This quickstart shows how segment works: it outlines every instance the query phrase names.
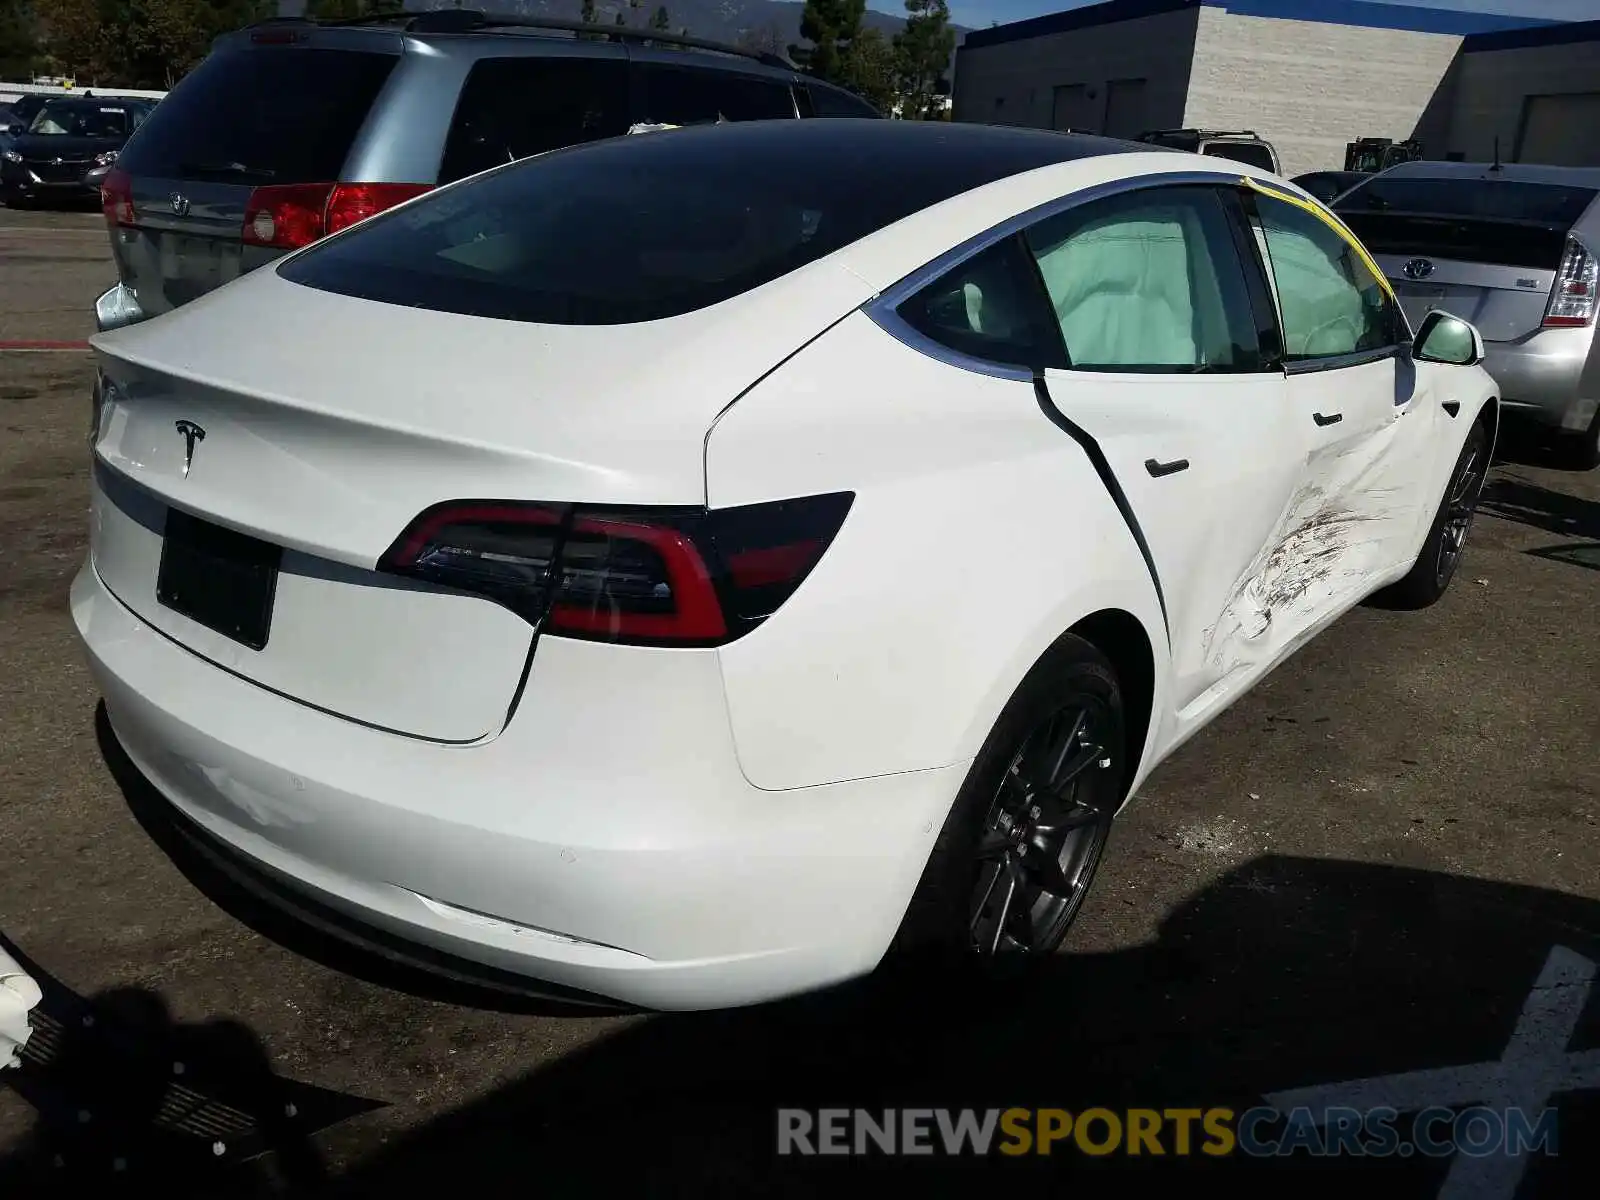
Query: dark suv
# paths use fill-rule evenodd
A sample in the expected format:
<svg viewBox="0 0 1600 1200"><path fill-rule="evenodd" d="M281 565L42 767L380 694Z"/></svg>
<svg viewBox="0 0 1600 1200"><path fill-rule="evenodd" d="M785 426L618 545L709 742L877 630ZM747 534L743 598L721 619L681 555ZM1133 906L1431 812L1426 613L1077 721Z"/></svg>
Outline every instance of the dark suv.
<svg viewBox="0 0 1600 1200"><path fill-rule="evenodd" d="M208 57L175 87L125 147L101 191L120 280L97 304L98 325L109 329L177 307L285 253L429 189L520 158L649 126L783 118L882 116L865 101L844 90L807 78L780 57L652 31L449 9L339 24L281 18L219 38Z"/></svg>

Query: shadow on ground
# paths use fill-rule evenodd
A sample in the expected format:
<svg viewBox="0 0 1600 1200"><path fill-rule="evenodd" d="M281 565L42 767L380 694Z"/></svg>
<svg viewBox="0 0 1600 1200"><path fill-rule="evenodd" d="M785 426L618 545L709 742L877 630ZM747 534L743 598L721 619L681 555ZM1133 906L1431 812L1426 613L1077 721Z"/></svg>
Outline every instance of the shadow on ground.
<svg viewBox="0 0 1600 1200"><path fill-rule="evenodd" d="M0 1195L21 1195L51 1178L53 1156L69 1154L104 1172L110 1144L75 1125L75 1105L117 1083L135 1155L169 1135L151 1115L172 1110L170 1062L193 1062L208 1082L195 1090L249 1116L260 1137L224 1163L210 1157L211 1124L157 1161L163 1196L276 1194L350 1196L811 1195L904 1183L924 1195L964 1195L1016 1186L1025 1194L1104 1194L1217 1185L1239 1195L1455 1197L1500 1200L1590 1195L1600 1159L1600 1007L1589 995L1600 947L1600 903L1558 893L1399 867L1265 856L1227 873L1169 914L1155 942L1115 953L1058 955L1028 971L980 979L956 971L878 980L791 1002L723 1013L651 1016L437 1120L380 1140L359 1117L371 1103L273 1079L249 1032L233 1028L215 1042L162 1020L153 996L130 996L151 1018L117 1026L142 1047L144 1068L99 1040L80 1038L73 1069L55 1051L9 1080L41 1110L34 1142L0 1164ZM1162 1155L1088 1154L1068 1140L1049 1157L787 1157L776 1154L779 1108L1038 1108L1249 1109L1287 1090L1422 1071L1433 1073L1323 1097L1320 1104L1527 1108L1531 1125L1547 1104L1559 1108L1554 1156L1271 1157L1179 1155L1169 1126ZM43 1006L59 1030L46 1043L67 1039L73 1012L58 995ZM127 1171L129 1185L148 1189L152 1174ZM202 888L214 879L184 862Z"/></svg>

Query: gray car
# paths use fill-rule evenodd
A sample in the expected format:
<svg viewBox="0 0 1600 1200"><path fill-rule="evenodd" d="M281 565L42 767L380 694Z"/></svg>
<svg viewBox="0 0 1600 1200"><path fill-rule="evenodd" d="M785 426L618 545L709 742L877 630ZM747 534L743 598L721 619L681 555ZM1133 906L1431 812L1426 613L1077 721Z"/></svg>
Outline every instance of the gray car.
<svg viewBox="0 0 1600 1200"><path fill-rule="evenodd" d="M1431 309L1444 309L1477 325L1488 350L1484 364L1502 389L1504 411L1558 432L1576 451L1582 467L1600 466L1600 346L1595 333L1600 274L1600 169L1416 161L1394 167L1340 196L1334 209L1363 240L1393 284L1414 328Z"/></svg>
<svg viewBox="0 0 1600 1200"><path fill-rule="evenodd" d="M208 57L172 90L123 149L101 192L120 280L96 305L102 330L166 312L296 248L429 189L513 160L650 126L814 117L881 117L870 104L849 92L808 78L777 56L644 30L446 9L345 25L279 18L219 38Z"/></svg>

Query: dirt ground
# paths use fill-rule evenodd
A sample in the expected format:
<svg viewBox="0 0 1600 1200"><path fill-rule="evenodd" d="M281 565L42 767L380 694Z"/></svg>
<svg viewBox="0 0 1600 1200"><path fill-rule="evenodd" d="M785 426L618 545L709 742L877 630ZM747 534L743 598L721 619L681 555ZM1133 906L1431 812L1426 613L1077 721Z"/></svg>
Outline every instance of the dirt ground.
<svg viewBox="0 0 1600 1200"><path fill-rule="evenodd" d="M1115 831L1109 858L1067 949L1037 974L976 989L956 980L863 989L728 1014L608 1017L482 994L396 970L266 910L164 836L159 802L113 777L97 729L96 694L71 630L65 596L85 546L89 359L82 351L0 352L0 939L47 987L30 1061L0 1086L0 1195L59 1194L61 1180L105 1167L110 1182L227 1197L321 1184L338 1193L588 1194L614 1186L664 1194L808 1194L882 1176L885 1160L776 1156L779 1107L1229 1107L1242 1111L1281 1091L1430 1069L1431 1076L1369 1086L1359 1104L1559 1107L1558 1153L1513 1162L1433 1157L1286 1159L1057 1154L1014 1161L899 1160L922 1191L964 1193L1018 1170L1051 1187L1212 1180L1251 1194L1372 1188L1392 1195L1500 1198L1592 1194L1600 1120L1600 1004L1589 997L1600 938L1600 476L1511 461L1496 469L1461 572L1442 604L1421 614L1355 610L1160 769ZM113 275L98 215L0 212L0 342L80 340L92 330L91 302Z"/></svg>

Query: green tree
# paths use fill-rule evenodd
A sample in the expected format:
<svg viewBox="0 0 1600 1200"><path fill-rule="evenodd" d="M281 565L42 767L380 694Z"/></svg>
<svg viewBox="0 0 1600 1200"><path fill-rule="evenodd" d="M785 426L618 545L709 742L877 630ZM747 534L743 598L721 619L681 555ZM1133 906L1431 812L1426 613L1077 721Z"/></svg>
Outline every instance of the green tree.
<svg viewBox="0 0 1600 1200"><path fill-rule="evenodd" d="M203 57L216 37L277 11L275 0L33 0L41 46L60 72L73 76L83 85L170 88Z"/></svg>
<svg viewBox="0 0 1600 1200"><path fill-rule="evenodd" d="M626 25L626 20L623 12L619 11L615 17L615 25L620 27Z"/></svg>
<svg viewBox="0 0 1600 1200"><path fill-rule="evenodd" d="M0 77L30 78L40 54L37 19L29 0L0 0Z"/></svg>
<svg viewBox="0 0 1600 1200"><path fill-rule="evenodd" d="M670 30L670 18L667 8L663 5L657 7L650 21L651 28L658 31L665 32Z"/></svg>
<svg viewBox="0 0 1600 1200"><path fill-rule="evenodd" d="M810 45L792 45L789 49L790 57L808 73L830 82L843 82L845 59L851 45L860 34L865 11L865 0L806 0L801 19L800 34Z"/></svg>
<svg viewBox="0 0 1600 1200"><path fill-rule="evenodd" d="M852 40L843 57L841 84L866 100L887 115L898 100L898 57L894 46L878 29L865 28Z"/></svg>
<svg viewBox="0 0 1600 1200"><path fill-rule="evenodd" d="M904 29L893 38L899 69L899 88L904 102L903 117L917 120L928 119L934 115L934 104L955 47L955 32L949 26L950 14L946 0L904 0L908 15Z"/></svg>
<svg viewBox="0 0 1600 1200"><path fill-rule="evenodd" d="M307 17L325 20L347 20L380 15L391 15L404 11L403 0L307 0L305 11Z"/></svg>

